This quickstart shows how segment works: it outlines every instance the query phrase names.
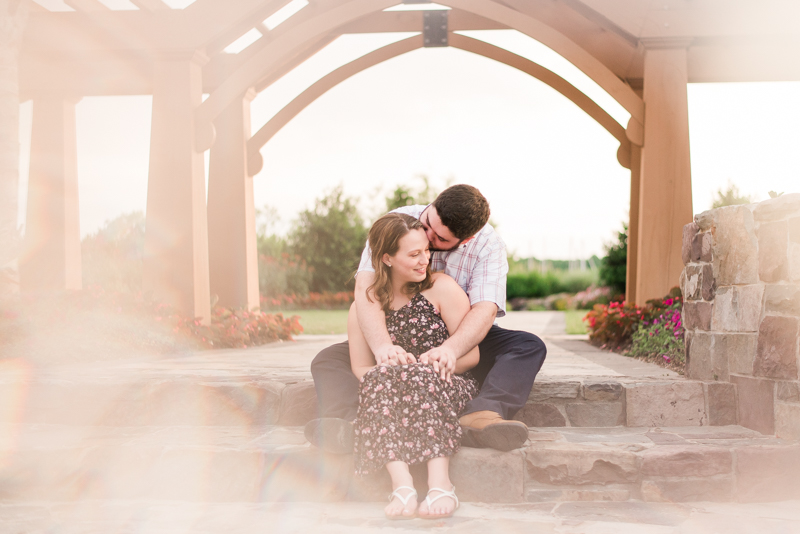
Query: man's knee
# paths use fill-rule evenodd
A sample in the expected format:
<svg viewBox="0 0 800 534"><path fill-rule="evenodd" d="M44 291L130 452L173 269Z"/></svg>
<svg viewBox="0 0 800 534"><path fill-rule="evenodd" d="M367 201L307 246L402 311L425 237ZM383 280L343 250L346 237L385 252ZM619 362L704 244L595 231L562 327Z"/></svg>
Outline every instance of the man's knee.
<svg viewBox="0 0 800 534"><path fill-rule="evenodd" d="M334 345L328 347L319 352L316 357L312 360L310 367L312 376L316 378L318 374L333 369L346 368L349 370L350 366L349 349L347 342Z"/></svg>
<svg viewBox="0 0 800 534"><path fill-rule="evenodd" d="M514 341L515 352L522 355L539 359L544 360L547 351L545 343L537 335L527 332L520 331L516 333L516 338Z"/></svg>

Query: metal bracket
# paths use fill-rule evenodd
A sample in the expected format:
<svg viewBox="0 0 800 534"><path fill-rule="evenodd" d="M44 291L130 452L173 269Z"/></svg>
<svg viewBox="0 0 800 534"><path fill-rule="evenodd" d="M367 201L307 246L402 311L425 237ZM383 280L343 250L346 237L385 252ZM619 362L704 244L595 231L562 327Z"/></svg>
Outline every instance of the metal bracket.
<svg viewBox="0 0 800 534"><path fill-rule="evenodd" d="M423 29L424 47L448 47L448 10L428 10L423 12Z"/></svg>

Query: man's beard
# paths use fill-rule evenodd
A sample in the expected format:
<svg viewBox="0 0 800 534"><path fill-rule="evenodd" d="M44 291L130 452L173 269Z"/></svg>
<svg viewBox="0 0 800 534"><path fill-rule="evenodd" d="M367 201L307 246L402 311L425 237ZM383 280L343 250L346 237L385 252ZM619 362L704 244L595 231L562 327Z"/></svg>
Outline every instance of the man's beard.
<svg viewBox="0 0 800 534"><path fill-rule="evenodd" d="M429 250L431 253L436 252L449 252L454 250L458 248L458 247L462 242L464 240L459 240L457 244L451 248L447 249L440 249L433 246L433 245L429 243Z"/></svg>

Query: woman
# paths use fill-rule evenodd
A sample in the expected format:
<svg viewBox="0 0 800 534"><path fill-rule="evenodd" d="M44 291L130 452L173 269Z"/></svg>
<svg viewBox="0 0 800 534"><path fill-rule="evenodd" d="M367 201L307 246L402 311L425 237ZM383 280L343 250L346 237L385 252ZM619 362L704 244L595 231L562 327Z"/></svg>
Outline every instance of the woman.
<svg viewBox="0 0 800 534"><path fill-rule="evenodd" d="M409 519L415 516L418 508L420 517L438 518L451 516L459 504L449 477L449 457L459 450L461 435L457 415L478 392L477 381L461 374L478 364L479 355L477 347L454 362L436 361L431 364L414 363L406 365L378 366L359 327L354 305L348 317L348 332L352 370L360 381L359 409L355 424L355 458L357 474L374 473L385 466L391 476L393 491L384 513L391 519ZM441 344L454 332L470 308L468 297L452 278L442 273L430 274L428 240L419 220L404 214L390 213L376 221L368 235L376 277L366 296L372 301L378 300L386 314L387 328L393 342L416 357ZM408 465L427 462L429 493L419 505Z"/></svg>

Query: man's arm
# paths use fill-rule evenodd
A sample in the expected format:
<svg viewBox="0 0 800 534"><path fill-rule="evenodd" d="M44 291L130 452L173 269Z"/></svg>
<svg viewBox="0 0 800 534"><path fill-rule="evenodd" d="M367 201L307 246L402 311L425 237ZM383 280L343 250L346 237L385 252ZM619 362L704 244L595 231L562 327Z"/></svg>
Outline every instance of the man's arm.
<svg viewBox="0 0 800 534"><path fill-rule="evenodd" d="M482 301L474 304L461 322L455 333L442 344L420 355L420 362L428 364L434 361L448 362L444 365L454 365L456 360L465 355L483 340L494 322L497 311L497 304L487 301Z"/></svg>
<svg viewBox="0 0 800 534"><path fill-rule="evenodd" d="M356 276L355 293L355 301L357 312L358 324L364 337L373 353L378 365L387 364L401 364L412 363L416 361L415 357L400 347L393 344L387 330L384 312L376 298L371 303L367 296L367 288L373 283L375 276L374 272L362 271Z"/></svg>

